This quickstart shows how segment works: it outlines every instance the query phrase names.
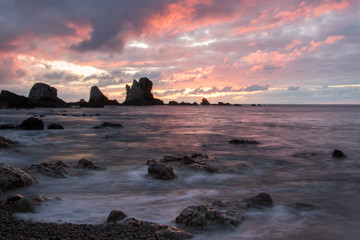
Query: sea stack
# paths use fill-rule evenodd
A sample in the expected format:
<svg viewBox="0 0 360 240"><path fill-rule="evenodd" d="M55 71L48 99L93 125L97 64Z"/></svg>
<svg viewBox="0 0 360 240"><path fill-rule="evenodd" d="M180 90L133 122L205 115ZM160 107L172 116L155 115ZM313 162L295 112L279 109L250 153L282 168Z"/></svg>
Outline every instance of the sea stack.
<svg viewBox="0 0 360 240"><path fill-rule="evenodd" d="M140 78L138 83L135 79L134 79L131 87L127 85L126 86L126 99L123 103L123 105L164 105L164 103L162 100L154 98L152 93L151 92L153 84L148 78L144 77L145 78Z"/></svg>
<svg viewBox="0 0 360 240"><path fill-rule="evenodd" d="M67 103L61 99L57 97L57 89L48 85L44 83L35 83L30 90L28 98L31 100L36 101L38 102L37 106L42 107L67 107Z"/></svg>
<svg viewBox="0 0 360 240"><path fill-rule="evenodd" d="M79 103L80 103L80 107L103 107L106 105L120 105L118 101L116 100L109 100L101 91L97 86L92 86L90 92L89 102L87 103L85 100L81 99Z"/></svg>

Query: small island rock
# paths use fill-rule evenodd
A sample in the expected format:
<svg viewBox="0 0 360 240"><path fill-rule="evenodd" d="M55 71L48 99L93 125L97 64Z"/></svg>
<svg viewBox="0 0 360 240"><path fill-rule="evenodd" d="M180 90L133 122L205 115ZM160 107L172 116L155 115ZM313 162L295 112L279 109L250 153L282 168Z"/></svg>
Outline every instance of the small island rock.
<svg viewBox="0 0 360 240"><path fill-rule="evenodd" d="M154 98L152 93L151 92L153 84L149 79L144 77L145 78L140 78L138 83L135 79L134 79L131 87L127 85L126 86L126 99L123 103L123 105L164 105L164 103L162 100Z"/></svg>
<svg viewBox="0 0 360 240"><path fill-rule="evenodd" d="M44 129L44 125L43 121L39 119L34 117L31 117L23 121L20 125L20 129L27 130L42 130Z"/></svg>

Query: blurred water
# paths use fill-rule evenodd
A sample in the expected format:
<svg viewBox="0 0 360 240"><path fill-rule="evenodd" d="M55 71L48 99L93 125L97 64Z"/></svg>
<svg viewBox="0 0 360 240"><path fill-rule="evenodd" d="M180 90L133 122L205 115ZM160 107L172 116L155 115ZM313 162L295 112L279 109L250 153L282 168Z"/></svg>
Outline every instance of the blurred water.
<svg viewBox="0 0 360 240"><path fill-rule="evenodd" d="M18 214L23 218L46 222L103 223L112 209L122 210L132 217L171 225L180 211L187 206L208 203L215 199L238 200L263 192L269 192L274 200L276 207L270 210L252 212L249 217L235 232L221 233L212 232L201 235L197 239L217 239L221 236L231 239L356 239L360 233L358 226L360 222L360 174L360 106L340 106L320 105L294 106L288 105L280 106L268 106L259 107L241 106L181 106L109 107L102 109L62 109L0 110L0 124L10 123L16 124L33 115L46 115L42 119L46 126L52 123L62 124L66 129L61 131L49 130L39 131L1 130L0 135L21 142L21 148L0 151L0 161L21 168L36 162L61 160L74 163L84 157L107 169L103 171L87 172L85 176L62 179L42 179L39 184L17 191L21 193L33 192L50 196L53 200L48 202L33 214ZM161 158L167 154L190 154L201 151L215 160L211 162L222 170L218 175L187 171L176 171L178 178L173 181L156 180L145 177L148 168L144 165L148 158ZM320 206L320 211L301 213L295 213L285 206L295 202L305 202ZM245 146L229 145L227 141L234 138L256 140L262 144ZM123 124L123 128L93 129L105 121ZM331 154L334 148L342 149L349 157L342 160L332 159Z"/></svg>

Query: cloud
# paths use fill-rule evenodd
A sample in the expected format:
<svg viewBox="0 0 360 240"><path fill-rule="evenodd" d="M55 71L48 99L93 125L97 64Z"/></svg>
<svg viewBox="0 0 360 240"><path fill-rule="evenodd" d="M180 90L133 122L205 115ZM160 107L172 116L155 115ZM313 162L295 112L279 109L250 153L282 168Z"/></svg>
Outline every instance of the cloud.
<svg viewBox="0 0 360 240"><path fill-rule="evenodd" d="M287 90L292 91L296 91L300 89L300 86L291 86L287 88L289 89Z"/></svg>
<svg viewBox="0 0 360 240"><path fill-rule="evenodd" d="M0 55L0 84L15 84L19 82L20 82L22 77L26 76L27 72L24 68L23 69L20 62L16 57L9 55Z"/></svg>
<svg viewBox="0 0 360 240"><path fill-rule="evenodd" d="M265 91L269 89L269 88L268 84L267 86L261 86L257 84L249 86L242 90L248 92L261 91Z"/></svg>

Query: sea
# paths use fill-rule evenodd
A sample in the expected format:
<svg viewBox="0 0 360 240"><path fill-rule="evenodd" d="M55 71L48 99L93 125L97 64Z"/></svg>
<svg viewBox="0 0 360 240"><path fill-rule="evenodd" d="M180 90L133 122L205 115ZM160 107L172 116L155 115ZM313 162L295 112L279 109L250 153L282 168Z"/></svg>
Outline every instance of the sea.
<svg viewBox="0 0 360 240"><path fill-rule="evenodd" d="M18 218L41 222L92 224L104 224L111 210L117 209L136 219L174 226L174 220L184 208L193 205L210 204L215 200L232 201L254 196L261 192L269 192L274 202L273 208L250 210L245 221L234 230L217 230L201 232L193 239L260 239L298 240L319 239L333 240L344 239L360 239L360 105L273 105L251 106L118 106L101 108L31 109L0 109L0 124L19 124L30 116L36 116L44 121L46 127L52 123L62 124L66 130L42 130L36 131L14 130L0 130L0 135L20 143L18 147L0 150L0 161L22 169L34 163L64 161L73 165L81 158L89 159L106 170L96 171L87 170L83 176L70 176L64 179L41 178L38 183L26 188L17 189L16 193L24 194L35 193L52 198L32 213L15 214ZM194 153L208 154L211 164L220 169L218 173L209 173L175 168L176 179L168 181L148 178L146 163L147 159L160 159L169 154L190 155ZM311 204L319 208L312 211L295 211L289 206L297 202ZM232 139L256 140L261 144L235 145L227 143ZM121 123L124 127L93 129L103 122ZM332 158L333 149L339 149L347 155L345 159Z"/></svg>

